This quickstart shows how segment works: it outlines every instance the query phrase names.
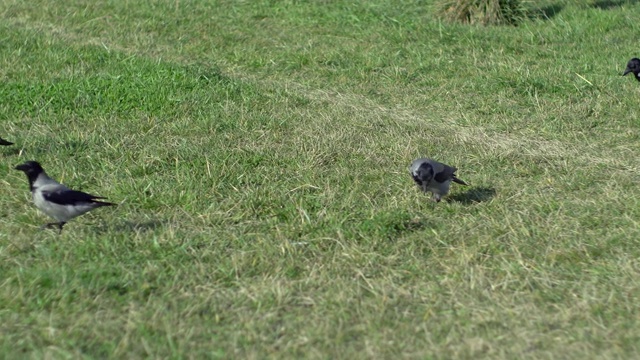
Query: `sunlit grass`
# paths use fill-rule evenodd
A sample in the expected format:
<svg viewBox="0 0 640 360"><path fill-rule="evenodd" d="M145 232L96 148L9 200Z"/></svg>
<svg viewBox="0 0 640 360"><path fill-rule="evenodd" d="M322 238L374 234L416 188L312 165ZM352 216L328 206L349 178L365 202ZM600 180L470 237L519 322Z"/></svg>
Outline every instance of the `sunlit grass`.
<svg viewBox="0 0 640 360"><path fill-rule="evenodd" d="M3 1L0 32L0 136L17 144L0 148L0 350L6 357L169 358L195 357L220 358L633 358L639 349L638 326L640 213L637 160L640 141L635 79L620 76L628 59L638 55L635 44L637 4L569 1L536 3L542 16L513 27L481 27L440 22L423 1L379 1L361 3L345 2L194 1L170 2ZM74 188L106 196L119 206L97 210L67 224L61 236L37 228L49 220L31 204L27 180L12 167L26 160L39 160L51 176ZM414 186L407 169L412 159L425 155L454 166L470 187L454 186L447 200L435 205Z"/></svg>

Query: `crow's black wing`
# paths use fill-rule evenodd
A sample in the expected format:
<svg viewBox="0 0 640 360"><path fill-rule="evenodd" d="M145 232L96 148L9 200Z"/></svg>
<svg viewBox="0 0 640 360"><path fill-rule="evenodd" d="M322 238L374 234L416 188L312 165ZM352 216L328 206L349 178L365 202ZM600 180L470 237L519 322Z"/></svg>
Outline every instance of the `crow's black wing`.
<svg viewBox="0 0 640 360"><path fill-rule="evenodd" d="M57 204L62 205L75 205L81 203L90 203L97 202L96 199L106 199L103 197L95 196L90 194L79 191L64 189L66 190L54 191L42 191L43 198L47 201Z"/></svg>
<svg viewBox="0 0 640 360"><path fill-rule="evenodd" d="M454 167L449 166L443 164L442 170L441 171L436 173L434 177L434 178L437 182L442 183L448 180L452 180L455 176L455 172L458 170Z"/></svg>

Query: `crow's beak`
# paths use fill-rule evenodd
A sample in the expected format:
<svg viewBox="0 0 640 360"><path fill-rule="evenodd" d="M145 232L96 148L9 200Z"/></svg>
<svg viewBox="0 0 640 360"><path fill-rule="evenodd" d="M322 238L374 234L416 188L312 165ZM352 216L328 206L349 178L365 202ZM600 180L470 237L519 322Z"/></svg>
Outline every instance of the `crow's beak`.
<svg viewBox="0 0 640 360"><path fill-rule="evenodd" d="M22 164L17 166L13 169L18 170L23 171L23 172L28 170L28 165L24 164Z"/></svg>
<svg viewBox="0 0 640 360"><path fill-rule="evenodd" d="M627 75L628 73L632 72L632 70L628 68L627 67L622 75L623 76Z"/></svg>

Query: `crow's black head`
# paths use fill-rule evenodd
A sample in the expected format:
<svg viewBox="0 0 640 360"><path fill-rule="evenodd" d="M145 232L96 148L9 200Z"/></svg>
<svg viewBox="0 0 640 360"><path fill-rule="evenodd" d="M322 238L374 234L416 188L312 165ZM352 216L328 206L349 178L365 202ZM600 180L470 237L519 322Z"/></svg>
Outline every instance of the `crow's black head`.
<svg viewBox="0 0 640 360"><path fill-rule="evenodd" d="M24 171L27 175L32 174L39 174L44 171L43 170L43 169L39 163L35 161L28 161L15 167L16 170Z"/></svg>
<svg viewBox="0 0 640 360"><path fill-rule="evenodd" d="M632 58L632 59L628 61L627 66L623 74L621 75L623 76L627 75L629 73L633 73L637 80L640 81L640 59L636 58Z"/></svg>
<svg viewBox="0 0 640 360"><path fill-rule="evenodd" d="M431 164L426 162L421 164L418 168L413 171L412 174L414 180L419 186L424 187L433 179L434 175L434 170Z"/></svg>
<svg viewBox="0 0 640 360"><path fill-rule="evenodd" d="M15 167L16 170L19 170L24 172L29 180L30 188L33 192L34 187L34 183L40 175L45 172L39 163L35 161L28 161Z"/></svg>

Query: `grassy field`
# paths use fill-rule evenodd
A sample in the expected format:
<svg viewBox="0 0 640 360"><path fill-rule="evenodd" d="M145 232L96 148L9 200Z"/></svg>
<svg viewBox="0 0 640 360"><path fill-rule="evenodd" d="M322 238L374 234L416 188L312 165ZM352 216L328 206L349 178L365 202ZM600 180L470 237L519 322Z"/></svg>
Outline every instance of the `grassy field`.
<svg viewBox="0 0 640 360"><path fill-rule="evenodd" d="M620 77L628 59L640 55L637 1L549 1L529 3L532 17L517 27L479 27L442 23L433 16L427 0L330 1L33 1L0 0L0 136L17 144L0 150L0 352L4 358L125 358L362 359L366 358L469 359L632 359L640 354L640 127L639 84L632 76ZM100 209L69 223L62 234L37 228L49 220L32 205L25 176L12 168L25 160L39 160L51 176L74 188L105 196L120 206ZM406 168L418 156L429 156L459 168L458 175L471 186L454 186L448 200L436 205L415 187Z"/></svg>

